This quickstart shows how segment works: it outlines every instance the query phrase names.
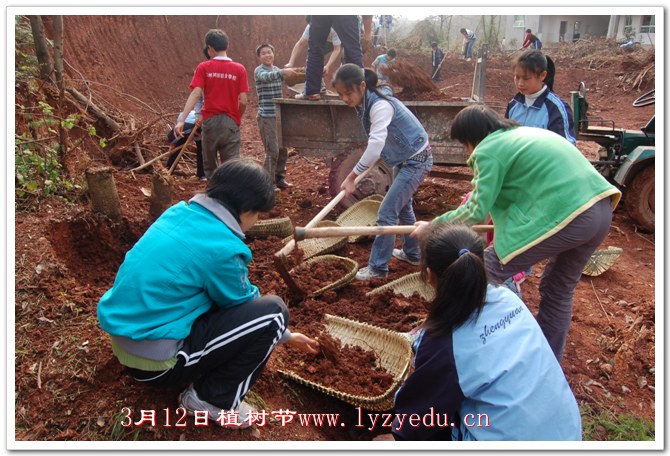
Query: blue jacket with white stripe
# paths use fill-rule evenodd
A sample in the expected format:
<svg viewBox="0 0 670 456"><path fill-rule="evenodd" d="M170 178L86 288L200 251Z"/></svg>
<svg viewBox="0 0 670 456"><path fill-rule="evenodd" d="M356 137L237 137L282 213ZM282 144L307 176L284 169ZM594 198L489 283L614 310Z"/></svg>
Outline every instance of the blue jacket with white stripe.
<svg viewBox="0 0 670 456"><path fill-rule="evenodd" d="M414 370L395 395L395 418L392 431L397 440L581 440L581 420L578 405L561 368L533 315L519 298L506 288L488 285L485 303L481 313L476 319L474 315L461 326L445 333L421 332L414 343L415 354Z"/></svg>
<svg viewBox="0 0 670 456"><path fill-rule="evenodd" d="M524 126L546 129L554 132L565 138L574 145L576 144L573 116L570 106L551 90L547 89L539 96L531 106L527 106L524 94L519 93L509 102L506 110L505 117L515 121Z"/></svg>

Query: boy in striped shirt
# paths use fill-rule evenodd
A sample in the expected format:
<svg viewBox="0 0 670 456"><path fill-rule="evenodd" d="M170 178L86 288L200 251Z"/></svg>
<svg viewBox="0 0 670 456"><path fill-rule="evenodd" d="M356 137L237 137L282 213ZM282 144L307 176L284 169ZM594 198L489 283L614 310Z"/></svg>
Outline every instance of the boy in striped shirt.
<svg viewBox="0 0 670 456"><path fill-rule="evenodd" d="M273 176L276 190L288 188L292 185L285 180L286 172L287 150L279 147L277 138L275 105L273 99L282 97L282 83L287 75L293 75L294 69L280 69L274 65L274 47L270 44L264 43L257 47L256 53L261 63L254 71L254 78L258 99L258 106L257 121L261 137L265 150L264 168Z"/></svg>

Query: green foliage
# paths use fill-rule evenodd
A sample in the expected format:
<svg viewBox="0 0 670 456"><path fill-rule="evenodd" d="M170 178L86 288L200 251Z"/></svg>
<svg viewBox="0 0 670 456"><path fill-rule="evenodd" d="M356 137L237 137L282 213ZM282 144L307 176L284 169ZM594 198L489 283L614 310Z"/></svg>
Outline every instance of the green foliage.
<svg viewBox="0 0 670 456"><path fill-rule="evenodd" d="M655 426L654 422L647 419L634 417L628 414L615 415L610 411L606 409L597 412L589 406L583 406L581 410L583 433L584 440L591 441L651 441L655 440Z"/></svg>
<svg viewBox="0 0 670 456"><path fill-rule="evenodd" d="M113 422L112 427L110 433L110 440L115 441L135 441L139 440L139 429L131 430L123 427L122 423L126 418L126 413L125 415L122 409L112 417Z"/></svg>

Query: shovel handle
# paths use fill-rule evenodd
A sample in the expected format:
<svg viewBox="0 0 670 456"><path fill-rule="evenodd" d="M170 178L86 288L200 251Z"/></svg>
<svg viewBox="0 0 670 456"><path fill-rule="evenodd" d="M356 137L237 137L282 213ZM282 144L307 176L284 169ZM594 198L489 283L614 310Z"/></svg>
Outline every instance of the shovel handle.
<svg viewBox="0 0 670 456"><path fill-rule="evenodd" d="M417 226L411 225L399 225L395 226L355 226L333 227L295 227L294 238L297 241L312 238L358 236L384 235L391 234L409 234L415 230ZM475 225L470 227L475 231L480 233L493 231L493 225Z"/></svg>
<svg viewBox="0 0 670 456"><path fill-rule="evenodd" d="M346 194L345 190L342 190L311 220L305 225L305 228L313 228L344 198ZM295 237L285 245L280 251L275 254L277 256L287 256L293 251L296 245L296 240L302 240ZM374 166L374 164L357 176L355 180L356 184L370 172Z"/></svg>

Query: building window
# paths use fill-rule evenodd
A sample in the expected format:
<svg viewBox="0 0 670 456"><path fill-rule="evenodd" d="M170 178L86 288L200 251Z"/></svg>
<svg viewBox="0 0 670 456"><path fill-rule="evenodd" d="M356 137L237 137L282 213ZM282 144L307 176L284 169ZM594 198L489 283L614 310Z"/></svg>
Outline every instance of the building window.
<svg viewBox="0 0 670 456"><path fill-rule="evenodd" d="M625 20L623 32L625 36L633 32L632 17L633 16L625 16Z"/></svg>
<svg viewBox="0 0 670 456"><path fill-rule="evenodd" d="M514 20L513 27L516 28L524 28L525 20L524 21L525 16L521 15L522 16L514 16Z"/></svg>
<svg viewBox="0 0 670 456"><path fill-rule="evenodd" d="M655 33L655 16L642 16L642 24L640 28L640 33Z"/></svg>

